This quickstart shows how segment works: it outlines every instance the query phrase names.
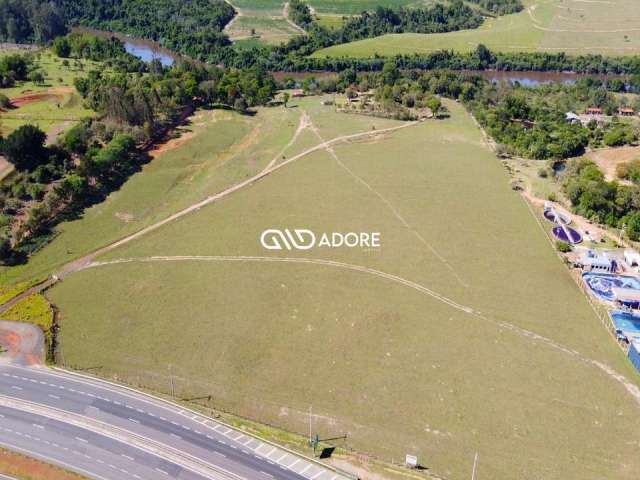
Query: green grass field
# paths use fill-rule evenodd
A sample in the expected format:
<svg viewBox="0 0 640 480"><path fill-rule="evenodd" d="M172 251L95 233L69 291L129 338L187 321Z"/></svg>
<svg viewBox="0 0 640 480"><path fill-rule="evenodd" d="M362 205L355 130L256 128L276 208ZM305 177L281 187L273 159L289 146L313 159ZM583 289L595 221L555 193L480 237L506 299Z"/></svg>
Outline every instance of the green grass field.
<svg viewBox="0 0 640 480"><path fill-rule="evenodd" d="M264 109L255 120L225 111L202 111L192 118L190 125L180 129L178 140L163 154L143 167L141 171L130 178L125 185L108 197L105 201L86 210L82 218L57 226L57 239L47 245L24 266L0 269L1 283L9 283L48 275L63 264L141 228L255 173L286 144L288 135L296 128L298 121L296 109Z"/></svg>
<svg viewBox="0 0 640 480"><path fill-rule="evenodd" d="M294 29L282 16L277 14L273 15L265 14L261 12L252 12L237 18L232 25L226 31L233 41L245 42L251 39L253 33L253 39L261 43L268 44L279 44L287 41L292 37L301 33Z"/></svg>
<svg viewBox="0 0 640 480"><path fill-rule="evenodd" d="M394 34L332 47L316 52L316 56L345 56L370 57L376 54L385 56L400 54L425 53L442 49L451 49L468 52L481 43L496 51L545 51L552 52L565 51L571 54L595 53L613 55L633 55L640 49L640 11L635 0L584 1L580 0L522 0L527 8L520 13L487 20L479 29L439 34Z"/></svg>
<svg viewBox="0 0 640 480"><path fill-rule="evenodd" d="M468 478L476 451L480 456L478 479L543 478L547 480L636 479L639 467L640 405L608 369L637 384L639 379L591 309L520 196L509 188L509 178L462 107L448 102L452 117L333 147L334 155L324 150L301 157L258 182L109 253L100 260L143 259L154 256L208 256L200 259L169 258L100 266L72 274L47 294L61 310L62 340L66 363L80 367L101 365L101 374L167 392L172 378L179 396L213 396L212 405L295 431L308 431L308 407L313 404L314 428L322 438L348 433L348 446L389 459L415 452L431 471L446 478ZM229 171L247 172L247 162L264 166L291 138L304 109L312 123L297 136L299 143L312 146L314 128L322 138L392 125L398 122L335 113L312 98L291 102L296 108L263 110L255 118L236 118L246 133L276 123L278 135L237 133L222 150L198 145L208 136L195 137L180 148L206 151L195 162L226 167L207 168L198 192L189 193L192 199L243 175L224 175ZM381 249L319 249L271 253L259 245L262 230L288 227L327 231L380 231ZM42 268L63 244L76 243L85 250L108 235L115 239L113 215L118 198L109 198L101 214L91 212L72 229L68 229L34 260ZM136 176L121 189L128 209L155 209L154 197L164 204L163 214L187 201L180 195L166 195L149 174ZM285 152L286 158L305 149L295 141ZM169 151L149 166L156 168L173 157ZM132 191L149 189L151 201Z"/></svg>

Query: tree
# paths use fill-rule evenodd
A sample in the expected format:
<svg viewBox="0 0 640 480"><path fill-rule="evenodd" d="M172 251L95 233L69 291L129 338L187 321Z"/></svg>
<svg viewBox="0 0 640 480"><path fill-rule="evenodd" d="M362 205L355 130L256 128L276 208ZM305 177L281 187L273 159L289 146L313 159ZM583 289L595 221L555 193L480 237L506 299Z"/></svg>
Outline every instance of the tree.
<svg viewBox="0 0 640 480"><path fill-rule="evenodd" d="M78 154L82 154L86 152L89 138L89 132L85 124L79 123L67 131L64 137L63 144L66 149L70 152Z"/></svg>
<svg viewBox="0 0 640 480"><path fill-rule="evenodd" d="M22 171L30 171L41 165L48 163L48 153L45 146L46 134L36 126L32 125L23 125L9 135L2 144L2 149L8 161L14 165L17 170Z"/></svg>
<svg viewBox="0 0 640 480"><path fill-rule="evenodd" d="M0 108L6 109L11 107L11 102L9 98L5 95L4 94L0 94Z"/></svg>
<svg viewBox="0 0 640 480"><path fill-rule="evenodd" d="M495 57L489 49L483 44L478 44L475 52L483 67L491 64L495 61Z"/></svg>
<svg viewBox="0 0 640 480"><path fill-rule="evenodd" d="M640 241L640 212L636 211L630 215L627 219L626 226L626 232L630 240L635 241Z"/></svg>
<svg viewBox="0 0 640 480"><path fill-rule="evenodd" d="M396 65L395 61L388 61L384 63L382 73L383 83L386 85L393 85L399 76L399 72Z"/></svg>
<svg viewBox="0 0 640 480"><path fill-rule="evenodd" d="M286 109L287 105L287 104L290 99L290 94L288 92L284 92L283 97L283 103Z"/></svg>
<svg viewBox="0 0 640 480"><path fill-rule="evenodd" d="M43 75L42 71L38 70L34 70L29 74L28 79L34 83L40 85L44 83L45 79L44 75Z"/></svg>
<svg viewBox="0 0 640 480"><path fill-rule="evenodd" d="M427 107L431 110L434 116L434 117L438 117L441 109L442 108L442 104L439 98L435 97L430 97L426 102Z"/></svg>
<svg viewBox="0 0 640 480"><path fill-rule="evenodd" d="M246 101L243 97L239 97L235 99L234 104L234 108L235 110L243 113L247 111L248 106Z"/></svg>
<svg viewBox="0 0 640 480"><path fill-rule="evenodd" d="M71 46L68 37L64 36L60 36L55 39L52 46L53 52L59 57L64 58L68 58L71 53Z"/></svg>

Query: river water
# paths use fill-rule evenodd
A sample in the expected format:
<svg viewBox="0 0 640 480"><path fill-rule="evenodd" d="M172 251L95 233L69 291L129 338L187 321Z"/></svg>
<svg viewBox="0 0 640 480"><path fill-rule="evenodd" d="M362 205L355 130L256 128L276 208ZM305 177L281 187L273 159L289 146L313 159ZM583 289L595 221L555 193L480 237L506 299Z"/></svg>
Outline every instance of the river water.
<svg viewBox="0 0 640 480"><path fill-rule="evenodd" d="M550 83L575 84L578 79L588 77L605 79L618 78L623 79L627 77L615 75L593 75L568 72L505 71L485 70L487 71L470 71L489 81L496 82L506 81L512 83L517 82L526 87L533 87ZM124 44L126 51L146 62L150 62L154 59L159 59L164 66L171 66L180 56L168 49L162 47L156 42L142 39L118 33L99 30L83 27L75 27L74 31L87 33L98 36L107 37L115 37L121 40ZM289 77L299 80L311 76L318 78L338 76L335 72L272 72L277 81Z"/></svg>
<svg viewBox="0 0 640 480"><path fill-rule="evenodd" d="M114 32L110 32L84 27L74 27L73 32L86 33L101 37L115 37L122 41L127 52L147 62L157 59L165 66L171 66L179 58L178 54L160 46L157 42L150 41Z"/></svg>

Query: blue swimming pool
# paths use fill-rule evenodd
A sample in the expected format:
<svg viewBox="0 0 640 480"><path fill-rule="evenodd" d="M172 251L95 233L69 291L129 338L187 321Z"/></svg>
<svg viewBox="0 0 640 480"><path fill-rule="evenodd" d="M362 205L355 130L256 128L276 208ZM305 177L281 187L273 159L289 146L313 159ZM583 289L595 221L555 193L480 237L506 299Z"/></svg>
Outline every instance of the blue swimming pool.
<svg viewBox="0 0 640 480"><path fill-rule="evenodd" d="M613 288L627 288L640 290L640 281L638 278L626 276L610 274L586 272L582 276L584 282L593 295L603 300L610 301L614 300Z"/></svg>
<svg viewBox="0 0 640 480"><path fill-rule="evenodd" d="M616 329L620 330L629 335L633 336L640 335L640 316L633 315L622 311L616 310L612 310L610 314L616 326Z"/></svg>

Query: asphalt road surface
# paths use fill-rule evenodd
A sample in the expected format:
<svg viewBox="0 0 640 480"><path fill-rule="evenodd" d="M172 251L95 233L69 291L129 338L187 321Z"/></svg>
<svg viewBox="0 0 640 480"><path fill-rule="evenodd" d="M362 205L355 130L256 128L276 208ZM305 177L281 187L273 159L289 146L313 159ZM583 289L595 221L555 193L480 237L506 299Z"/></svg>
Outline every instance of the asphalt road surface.
<svg viewBox="0 0 640 480"><path fill-rule="evenodd" d="M253 480L348 480L346 476L274 445L262 441L197 413L129 389L91 378L38 367L0 365L0 445L93 478L104 480L180 479Z"/></svg>

